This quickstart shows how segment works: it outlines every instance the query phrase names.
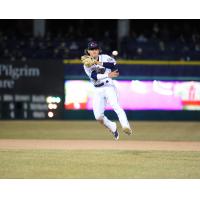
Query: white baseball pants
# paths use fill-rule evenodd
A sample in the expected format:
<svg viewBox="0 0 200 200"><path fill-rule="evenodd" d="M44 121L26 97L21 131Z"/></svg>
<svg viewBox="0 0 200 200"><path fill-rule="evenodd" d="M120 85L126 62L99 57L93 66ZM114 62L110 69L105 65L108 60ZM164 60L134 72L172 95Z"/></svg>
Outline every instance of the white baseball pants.
<svg viewBox="0 0 200 200"><path fill-rule="evenodd" d="M107 118L104 114L105 108L107 103L111 104L110 105L116 113L119 119L120 123L123 129L125 127L130 128L129 121L128 123L127 117L124 111L120 106L118 101L118 97L116 87L112 85L108 85L110 86L104 86L95 88L95 90L93 98L93 109L94 115L96 120L102 121L105 126L113 132L115 132L117 127L115 122L113 122Z"/></svg>

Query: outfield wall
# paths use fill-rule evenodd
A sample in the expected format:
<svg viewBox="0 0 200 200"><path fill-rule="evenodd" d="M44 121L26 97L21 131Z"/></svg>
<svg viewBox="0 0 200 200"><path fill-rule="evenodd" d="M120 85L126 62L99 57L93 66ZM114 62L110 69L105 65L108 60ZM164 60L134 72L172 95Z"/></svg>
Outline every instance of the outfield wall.
<svg viewBox="0 0 200 200"><path fill-rule="evenodd" d="M88 79L79 60L38 60L16 61L0 60L0 119L84 119L94 119L92 110L69 110L64 108L65 94L64 82L67 80L88 80ZM132 81L163 81L200 81L200 61L124 61L118 60L119 65L120 77L116 80L123 81L129 80ZM173 110L126 110L129 119L137 120L200 120L200 111L185 110L181 111ZM112 111L108 112L106 111L110 118L116 119L116 114ZM194 103L199 104L198 98ZM200 97L200 94L196 92Z"/></svg>

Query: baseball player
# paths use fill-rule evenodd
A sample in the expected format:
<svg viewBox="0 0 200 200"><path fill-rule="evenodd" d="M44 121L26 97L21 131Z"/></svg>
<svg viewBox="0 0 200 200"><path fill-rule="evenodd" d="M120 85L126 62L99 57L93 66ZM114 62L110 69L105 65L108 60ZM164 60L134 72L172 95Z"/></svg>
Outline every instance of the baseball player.
<svg viewBox="0 0 200 200"><path fill-rule="evenodd" d="M118 116L121 125L124 133L130 135L132 132L126 115L123 109L119 106L117 91L112 79L119 76L119 73L117 68L115 59L105 54L101 54L101 50L97 42L93 41L88 43L88 47L85 51L85 55L81 57L82 62L84 65L84 69L94 86L95 90L93 98L93 110L95 118L99 122L110 130L116 140L120 139L116 123L108 119L104 114L106 104L109 103Z"/></svg>

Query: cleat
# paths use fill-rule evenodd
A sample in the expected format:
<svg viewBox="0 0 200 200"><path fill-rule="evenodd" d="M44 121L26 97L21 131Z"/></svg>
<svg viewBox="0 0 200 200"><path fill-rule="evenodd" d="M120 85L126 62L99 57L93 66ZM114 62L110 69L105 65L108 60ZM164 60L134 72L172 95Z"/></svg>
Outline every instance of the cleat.
<svg viewBox="0 0 200 200"><path fill-rule="evenodd" d="M118 140L119 138L119 134L117 130L116 131L111 133L113 134L115 140Z"/></svg>
<svg viewBox="0 0 200 200"><path fill-rule="evenodd" d="M125 127L124 126L123 131L124 133L128 135L131 135L132 133L132 132L131 128Z"/></svg>

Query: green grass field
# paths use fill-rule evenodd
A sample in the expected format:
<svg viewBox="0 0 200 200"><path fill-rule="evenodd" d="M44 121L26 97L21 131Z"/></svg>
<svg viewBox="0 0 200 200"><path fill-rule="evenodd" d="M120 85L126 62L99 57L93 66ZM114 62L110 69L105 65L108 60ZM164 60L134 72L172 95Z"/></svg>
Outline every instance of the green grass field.
<svg viewBox="0 0 200 200"><path fill-rule="evenodd" d="M77 150L73 151L57 150L31 150L9 151L3 150L5 151L0 151L0 177L3 178L200 178L200 172L199 168L200 164L200 152L173 152L151 151L111 151L113 150L105 151L94 150L90 151L81 151Z"/></svg>
<svg viewBox="0 0 200 200"><path fill-rule="evenodd" d="M7 139L71 139L98 139L112 140L112 137L107 130L95 121L0 121L0 139L6 138ZM133 136L128 136L120 133L120 140L146 140L169 141L200 141L200 122L135 122L131 122L131 126L134 127L134 132L137 133ZM119 130L121 133L121 129L118 123Z"/></svg>
<svg viewBox="0 0 200 200"><path fill-rule="evenodd" d="M183 151L143 151L121 150L33 150L16 150L0 149L0 178L200 178L200 151L195 152ZM0 139L79 139L97 139L113 140L111 136L105 129L93 121L11 121L0 121ZM121 134L121 140L138 140L177 141L200 141L200 126L198 122L135 122L135 135L129 137L125 135Z"/></svg>

